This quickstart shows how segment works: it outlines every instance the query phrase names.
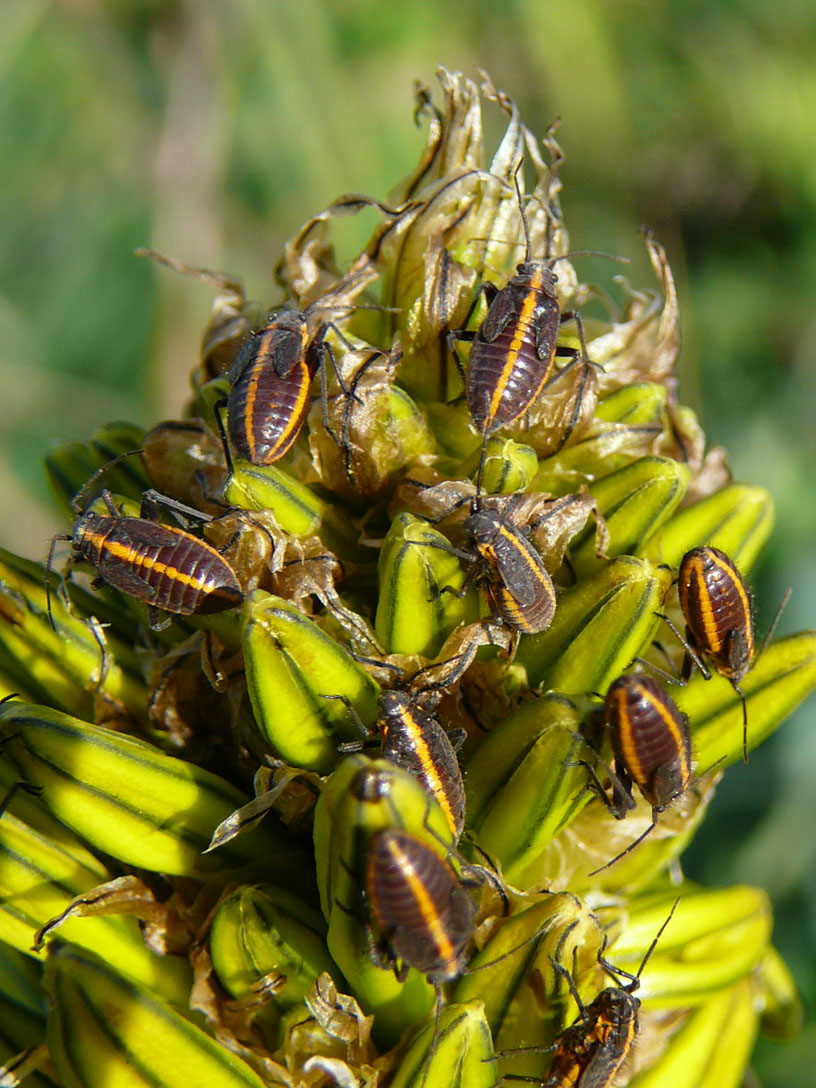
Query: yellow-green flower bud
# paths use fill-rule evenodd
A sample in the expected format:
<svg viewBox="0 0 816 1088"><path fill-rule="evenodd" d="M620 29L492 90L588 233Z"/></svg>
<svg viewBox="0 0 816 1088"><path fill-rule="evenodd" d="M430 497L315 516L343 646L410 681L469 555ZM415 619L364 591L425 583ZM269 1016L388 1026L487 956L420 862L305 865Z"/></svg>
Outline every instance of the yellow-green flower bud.
<svg viewBox="0 0 816 1088"><path fill-rule="evenodd" d="M457 594L464 584L466 574L446 537L427 522L407 514L399 514L394 520L382 546L378 566L380 591L376 616L376 634L387 653L419 654L429 658L435 657L448 637L459 624L471 622L478 617L474 596L460 599Z"/></svg>
<svg viewBox="0 0 816 1088"><path fill-rule="evenodd" d="M277 1006L285 1008L302 1002L310 986L321 972L336 973L326 947L326 924L321 914L287 890L269 885L242 885L226 898L215 915L209 937L210 951L214 969L222 985L237 999L246 999L269 989Z"/></svg>
<svg viewBox="0 0 816 1088"><path fill-rule="evenodd" d="M99 623L85 620L67 609L55 591L50 596L52 624L49 616L45 568L40 564L31 563L0 549L0 603L7 621L0 625L0 643L28 691L45 691L50 702L52 696L70 712L89 713L95 696L105 697L114 707L122 707L141 718L146 717L147 697L138 660L133 650Z"/></svg>
<svg viewBox="0 0 816 1088"><path fill-rule="evenodd" d="M35 933L67 910L73 898L86 893L111 877L110 873L79 844L56 843L7 811L0 819L0 941L30 956L40 954L33 947ZM173 1003L184 1004L189 993L190 973L187 964L181 959L159 957L148 949L135 919L110 916L86 917L70 916L60 927L61 936L89 949L104 948L107 960L121 970L152 988Z"/></svg>
<svg viewBox="0 0 816 1088"><path fill-rule="evenodd" d="M740 684L746 699L748 750L753 749L765 740L816 687L816 632L803 632L774 641L759 656ZM716 766L719 770L743 758L743 711L741 699L729 681L715 673L708 681L698 672L686 686L673 689L672 694L679 709L687 714L691 723L698 766L702 772Z"/></svg>
<svg viewBox="0 0 816 1088"><path fill-rule="evenodd" d="M488 440L482 477L482 487L485 492L492 494L507 494L526 490L530 487L538 469L538 462L535 450L528 446L512 440L495 437Z"/></svg>
<svg viewBox="0 0 816 1088"><path fill-rule="evenodd" d="M772 921L768 897L762 890L744 885L720 889L702 889L690 883L667 891L638 897L619 913L613 908L597 912L612 933L605 955L614 966L635 973L655 935L677 901L677 906L650 959L637 995L651 1008L687 1006L704 1001L712 992L731 986L754 971L763 958L769 944Z"/></svg>
<svg viewBox="0 0 816 1088"><path fill-rule="evenodd" d="M671 570L647 561L623 556L606 564L596 573L582 580L559 596L554 623L544 633L523 638L515 661L527 669L528 682L532 687L553 688L569 693L603 691L650 644L659 621L654 614L661 610L671 585Z"/></svg>
<svg viewBox="0 0 816 1088"><path fill-rule="evenodd" d="M668 458L644 457L594 482L589 488L606 523L609 534L606 557L611 558L624 554L638 554L638 550L659 527L672 516L685 494L689 480L689 470L685 465ZM570 544L570 562L577 577L583 577L597 569L602 561L596 556L592 534L586 531Z"/></svg>
<svg viewBox="0 0 816 1088"><path fill-rule="evenodd" d="M338 744L344 741L361 739L361 727L372 727L377 715L378 685L344 648L289 602L258 590L247 598L243 619L243 637L248 689L258 729L278 755L288 763L324 774L329 772L339 759Z"/></svg>
<svg viewBox="0 0 816 1088"><path fill-rule="evenodd" d="M434 1015L412 1042L403 1057L391 1083L391 1088L494 1088L499 1082L493 1055L493 1048L490 1029L485 1018L482 1001L475 1000L446 1006L441 1012L438 1021Z"/></svg>
<svg viewBox="0 0 816 1088"><path fill-rule="evenodd" d="M71 944L56 942L50 946L45 979L50 1006L47 1037L51 1058L66 1088L78 1088L85 1085L127 1084L133 1088L188 1088L192 1085L217 1085L221 1088L263 1088L264 1081L241 1059L139 985L117 972L110 964Z"/></svg>
<svg viewBox="0 0 816 1088"><path fill-rule="evenodd" d="M762 1003L760 1029L763 1035L776 1040L787 1040L795 1037L802 1028L804 1017L803 1003L794 979L778 952L771 945L766 951L758 970L758 980L760 988L760 998Z"/></svg>
<svg viewBox="0 0 816 1088"><path fill-rule="evenodd" d="M260 851L276 854L296 853L290 839L267 818L263 826L233 840L220 855L201 856L218 824L248 800L235 787L212 773L189 762L166 755L143 741L81 721L47 707L29 706L13 701L0 705L0 733L5 739L5 751L25 781L42 788L43 802L54 815L94 847L142 869L195 877L230 860L236 865L256 857Z"/></svg>
<svg viewBox="0 0 816 1088"><path fill-rule="evenodd" d="M588 1004L597 994L603 983L598 961L603 935L599 922L586 905L568 892L541 897L535 904L503 921L484 947L470 962L467 973L456 984L455 998L458 1002L482 998L497 1052L529 1047L543 1048L536 1052L508 1055L499 1060L498 1068L501 1073L544 1078L552 1056L546 1050L555 1038L579 1014L564 977L553 965L553 961L569 972L584 1001Z"/></svg>
<svg viewBox="0 0 816 1088"><path fill-rule="evenodd" d="M642 548L638 554L666 563L676 568L685 553L694 547L705 545L719 548L727 554L743 573L747 573L754 564L773 527L774 511L772 498L763 487L733 483L676 513Z"/></svg>
<svg viewBox="0 0 816 1088"><path fill-rule="evenodd" d="M586 770L575 762L585 757L586 749L579 733L582 717L578 708L563 695L549 694L523 705L493 728L468 761L465 779L468 817L467 822L481 849L500 864L502 873L511 885L524 887L520 875L558 832L592 797L586 789Z"/></svg>
<svg viewBox="0 0 816 1088"><path fill-rule="evenodd" d="M359 550L354 544L358 534L339 507L318 497L311 488L277 465L258 467L237 459L233 463L233 472L224 488L223 499L226 503L248 511L258 511L271 518L274 525L285 532L297 537L319 534L328 548L343 558L359 558Z"/></svg>
<svg viewBox="0 0 816 1088"><path fill-rule="evenodd" d="M629 1088L737 1088L742 1081L744 1067L754 1043L757 1020L751 979L743 979L735 985L716 993L694 1009L672 1032L662 1029L668 1041L659 1057L631 1079ZM641 1017L648 1031L648 1020L643 1012ZM659 1021L654 1030L661 1030Z"/></svg>

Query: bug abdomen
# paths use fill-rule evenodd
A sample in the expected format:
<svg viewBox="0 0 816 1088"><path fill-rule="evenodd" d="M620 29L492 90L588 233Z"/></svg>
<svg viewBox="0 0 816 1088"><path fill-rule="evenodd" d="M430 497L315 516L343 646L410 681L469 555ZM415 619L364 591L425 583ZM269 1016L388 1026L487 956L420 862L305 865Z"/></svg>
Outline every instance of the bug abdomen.
<svg viewBox="0 0 816 1088"><path fill-rule="evenodd" d="M456 977L461 971L464 952L473 932L473 904L451 867L430 847L414 835L395 829L388 829L376 833L369 844L366 879L366 895L376 923L388 941L394 954L406 963L427 975L430 981L440 983Z"/></svg>
<svg viewBox="0 0 816 1088"><path fill-rule="evenodd" d="M688 787L691 775L691 748L688 727L685 720L659 682L648 676L632 674L620 677L610 687L606 697L605 710L616 762L624 767L649 802L659 811Z"/></svg>
<svg viewBox="0 0 816 1088"><path fill-rule="evenodd" d="M271 464L287 452L295 440L304 422L309 406L313 369L305 358L301 358L284 377L280 377L271 361L258 360L247 366L230 390L227 402L227 419L230 442L241 458L257 465Z"/></svg>

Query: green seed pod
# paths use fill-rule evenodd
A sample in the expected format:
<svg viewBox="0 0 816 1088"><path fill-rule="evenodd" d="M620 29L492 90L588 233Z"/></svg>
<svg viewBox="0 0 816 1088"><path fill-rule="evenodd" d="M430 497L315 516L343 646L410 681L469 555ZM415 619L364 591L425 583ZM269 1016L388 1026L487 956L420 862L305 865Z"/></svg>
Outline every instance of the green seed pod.
<svg viewBox="0 0 816 1088"><path fill-rule="evenodd" d="M372 960L364 887L368 843L377 831L395 826L416 835L442 854L442 843L450 843L450 831L441 809L412 776L387 761L355 756L346 758L330 778L316 805L314 827L316 868L321 907L329 923L327 945L332 956L366 1011L374 1013L377 1038L385 1045L393 1045L408 1026L428 1014L434 1003L434 990L421 973L409 968L404 982L399 982L390 968L376 965Z"/></svg>
<svg viewBox="0 0 816 1088"><path fill-rule="evenodd" d="M435 1016L422 1028L405 1053L391 1083L391 1088L495 1088L499 1081L495 1064L490 1029L485 1018L482 1002L478 1000L448 1005L441 1012L438 1022Z"/></svg>
<svg viewBox="0 0 816 1088"><path fill-rule="evenodd" d="M685 494L690 476L687 466L668 458L644 457L596 481L589 487L610 532L606 555L610 559L626 553L637 554L639 548L675 511ZM592 532L584 531L570 545L570 561L576 576L582 577L596 570L603 562L596 556Z"/></svg>
<svg viewBox="0 0 816 1088"><path fill-rule="evenodd" d="M16 1056L25 1051L44 1045L46 1028L45 1007L42 991L42 970L34 960L0 941L0 1067L18 1075L22 1073ZM27 1088L49 1088L56 1083L45 1074L32 1073L25 1081ZM24 1055L21 1064L35 1059L33 1055Z"/></svg>
<svg viewBox="0 0 816 1088"><path fill-rule="evenodd" d="M0 758L0 801L6 805L2 811L12 814L34 831L45 837L52 843L64 849L82 865L98 873L98 882L106 880L109 874L94 855L71 830L49 812L40 795L19 787L20 777L9 760Z"/></svg>
<svg viewBox="0 0 816 1088"><path fill-rule="evenodd" d="M794 1038L802 1029L804 1018L803 1003L794 979L778 952L772 946L767 949L758 969L758 979L762 1004L760 1026L762 1035L775 1040L788 1040Z"/></svg>
<svg viewBox="0 0 816 1088"><path fill-rule="evenodd" d="M457 596L465 581L465 574L458 558L451 553L449 540L426 522L407 514L399 514L394 520L383 543L378 565L380 592L375 623L377 636L387 653L420 654L431 659L436 656L447 638L457 626L477 619L475 598L464 599Z"/></svg>
<svg viewBox="0 0 816 1088"><path fill-rule="evenodd" d="M233 811L246 803L247 798L225 780L189 762L169 756L145 742L79 720L48 708L9 702L0 705L0 734L6 738L5 750L24 780L43 789L43 800L51 813L97 849L143 869L194 877L229 861L237 864L256 858L261 851L271 854L297 854L287 836L267 819L263 827L237 837L220 855L202 856L216 827Z"/></svg>
<svg viewBox="0 0 816 1088"><path fill-rule="evenodd" d="M694 547L705 545L716 547L725 552L745 574L750 570L772 530L774 519L773 500L763 487L732 483L675 514L641 549L638 554L676 568L685 553Z"/></svg>
<svg viewBox="0 0 816 1088"><path fill-rule="evenodd" d="M580 738L581 714L575 704L558 694L549 694L523 705L493 728L468 761L465 775L468 824L482 850L501 864L501 870L510 884L521 888L520 875L558 832L592 797L585 789L586 771L575 762L585 756L585 746Z"/></svg>
<svg viewBox="0 0 816 1088"><path fill-rule="evenodd" d="M771 642L739 684L746 696L748 749L752 750L765 740L816 687L816 632L804 632ZM699 768L704 771L715 766L721 769L743 758L743 712L741 700L729 681L715 673L709 682L698 673L684 686L672 690L673 697L679 709L688 715L693 727L694 744Z"/></svg>
<svg viewBox="0 0 816 1088"><path fill-rule="evenodd" d="M624 556L609 562L598 571L561 595L553 624L546 632L523 638L515 662L526 667L529 686L572 692L603 691L650 643L659 622L654 614L662 609L671 585L671 570L647 561Z"/></svg>
<svg viewBox="0 0 816 1088"><path fill-rule="evenodd" d="M276 1005L283 1009L302 1002L310 986L321 972L336 973L326 947L326 925L322 915L288 891L269 885L242 885L226 898L216 913L209 937L210 951L214 969L222 985L237 999L246 999L268 988Z"/></svg>
<svg viewBox="0 0 816 1088"><path fill-rule="evenodd" d="M362 739L360 725L372 727L377 715L378 685L344 648L289 602L257 590L247 598L243 616L243 638L248 690L259 731L275 751L288 763L323 774L329 773L339 759L338 744L342 741Z"/></svg>
<svg viewBox="0 0 816 1088"><path fill-rule="evenodd" d="M360 550L355 543L358 533L347 519L338 505L329 503L318 497L312 489L276 465L259 467L237 459L233 463L233 472L224 488L223 501L242 510L259 511L272 518L275 525L285 532L297 537L319 534L327 547L342 558L360 558Z"/></svg>
<svg viewBox="0 0 816 1088"><path fill-rule="evenodd" d="M598 962L603 935L599 922L586 905L568 892L542 896L538 902L514 914L502 923L484 947L470 962L467 974L457 982L455 996L456 1001L483 1000L496 1051L500 1052L521 1047L543 1048L538 1052L504 1057L497 1063L500 1074L544 1078L552 1056L545 1051L555 1037L579 1014L564 978L553 966L553 960L569 971L585 1003L591 1002L603 984Z"/></svg>
<svg viewBox="0 0 816 1088"><path fill-rule="evenodd" d="M665 416L668 402L665 386L652 382L639 382L624 386L601 398L597 406L596 415L599 420L609 423L622 423L630 425L661 424Z"/></svg>
<svg viewBox="0 0 816 1088"><path fill-rule="evenodd" d="M85 894L112 875L93 857L86 865L84 848L78 843L73 851L67 844L56 844L6 811L0 820L0 940L29 956L40 955L32 947L35 933L49 922L63 914L74 897ZM72 916L59 927L61 936L89 949L104 948L107 960L123 972L149 986L169 1001L181 1005L187 1002L191 981L188 964L174 957L158 957L148 949L135 919L111 916L84 917Z"/></svg>
<svg viewBox="0 0 816 1088"><path fill-rule="evenodd" d="M189 1088L190 1084L217 1085L221 1088L263 1088L264 1082L245 1062L155 997L149 991L126 978L101 959L73 945L56 942L50 946L44 982L49 996L48 1041L50 1056L66 1088L80 1088L87 1085L117 1084L148 1088Z"/></svg>
<svg viewBox="0 0 816 1088"><path fill-rule="evenodd" d="M48 614L45 567L22 560L10 553L0 550L0 603L6 616L14 616L13 623L0 625L0 640L9 656L14 659L25 686L53 692L57 701L71 711L86 712L91 708L92 697L98 695L142 718L146 717L147 696L135 652L114 635L103 630L98 622L94 627L68 610L56 594L51 593L51 611L56 629L51 624Z"/></svg>
<svg viewBox="0 0 816 1088"><path fill-rule="evenodd" d="M4 1000L27 1012L44 1024L45 1020L45 1006L41 987L42 979L42 970L40 965L31 955L26 955L0 940L0 992Z"/></svg>
<svg viewBox="0 0 816 1088"><path fill-rule="evenodd" d="M45 464L49 481L64 511L72 518L77 515L71 505L72 500L93 474L123 453L131 453L141 448L145 430L135 424L120 422L98 428L87 442L75 442L58 444L46 455ZM128 496L139 503L144 490L151 485L137 456L125 458L102 475L93 487L83 497L83 509L105 489Z"/></svg>
<svg viewBox="0 0 816 1088"><path fill-rule="evenodd" d="M488 440L482 477L482 486L485 492L492 494L507 494L529 490L538 468L538 461L535 451L531 447L512 440L495 437Z"/></svg>

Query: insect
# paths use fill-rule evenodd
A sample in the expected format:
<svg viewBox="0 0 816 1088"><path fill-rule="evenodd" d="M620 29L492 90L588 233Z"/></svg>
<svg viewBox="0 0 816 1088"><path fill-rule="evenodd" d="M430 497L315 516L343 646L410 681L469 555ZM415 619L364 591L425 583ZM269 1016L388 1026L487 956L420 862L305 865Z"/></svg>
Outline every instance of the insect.
<svg viewBox="0 0 816 1088"><path fill-rule="evenodd" d="M465 800L464 787L455 749L447 733L434 716L419 706L414 694L390 690L383 693L380 700L377 726L383 738L382 749L383 757L413 775L438 802L455 842L460 838L464 827L465 813Z"/></svg>
<svg viewBox="0 0 816 1088"><path fill-rule="evenodd" d="M686 650L680 683L686 683L696 665L706 680L711 678L711 673L705 662L707 657L718 674L729 680L741 700L743 715L743 760L748 762L747 717L746 697L740 686L741 681L768 645L791 591L786 592L759 651L755 656L755 636L753 611L750 593L741 574L731 559L717 547L701 546L692 549L683 556L679 566L678 589L681 609L686 623L686 638L682 636L668 616L661 616L680 640Z"/></svg>
<svg viewBox="0 0 816 1088"><path fill-rule="evenodd" d="M635 805L632 788L634 783L652 807L652 821L643 833L613 859L594 871L591 876L610 867L641 843L656 826L658 817L673 801L687 790L691 781L691 742L687 720L657 680L643 674L625 674L609 685L604 704L604 719L610 735L614 757L614 772L610 772L614 793L610 802L593 768L586 764L598 794L616 819L622 819Z"/></svg>
<svg viewBox="0 0 816 1088"><path fill-rule="evenodd" d="M422 972L435 987L459 976L464 968L466 949L472 937L475 907L470 895L448 862L418 837L395 827L376 832L369 843L366 866L366 899L373 919L382 937L376 949L381 958L389 962L401 961L403 974L406 967L412 967Z"/></svg>
<svg viewBox="0 0 816 1088"><path fill-rule="evenodd" d="M320 358L320 337L310 338L307 314L291 309L283 309L273 315L265 327L250 336L237 355L229 371L230 390L226 402L228 435L233 448L241 458L256 465L268 465L282 457L290 448L300 431L309 408L311 384Z"/></svg>
<svg viewBox="0 0 816 1088"><path fill-rule="evenodd" d="M443 673L437 681L418 687L413 685L422 674L440 668L435 664L420 670L409 677L403 676L400 668L392 663L361 659L365 663L397 672L399 686L383 691L379 701L376 728L382 743L382 757L411 774L438 803L455 843L461 838L465 819L465 792L456 752L465 735L457 730L449 734L434 716L429 701L456 682L472 661L477 648L475 644L443 665ZM342 752L360 751L369 741L356 741L339 745Z"/></svg>
<svg viewBox="0 0 816 1088"><path fill-rule="evenodd" d="M518 177L521 165L519 161L514 178L526 248L525 257L505 286L499 289L487 281L481 287L488 301L488 311L478 330L457 330L449 333L449 344L459 367L463 370L455 346L456 340L472 343L465 380L466 399L473 422L483 437L482 452L477 481L481 480L487 437L502 427L510 425L524 414L547 385L582 359L587 374L590 366L580 316L571 311L560 312L554 263L564 258L532 259L530 233ZM573 319L578 327L581 350L559 346L557 340L560 324ZM583 390L583 384L563 440L568 438L579 417ZM571 361L563 368L555 370L555 356L567 356Z"/></svg>
<svg viewBox="0 0 816 1088"><path fill-rule="evenodd" d="M505 515L494 509L473 509L463 524L465 538L471 549L463 554L472 564L461 592L462 596L478 578L484 581L492 611L514 632L530 634L544 631L552 623L556 606L555 588L539 554L525 532L519 528Z"/></svg>
<svg viewBox="0 0 816 1088"><path fill-rule="evenodd" d="M677 907L677 900L648 949L635 975L615 967L603 958L603 948L598 962L617 984L606 988L587 1006L583 1004L572 976L563 965L551 959L552 966L564 978L579 1009L579 1019L559 1035L551 1047L553 1055L546 1080L508 1073L504 1079L525 1081L540 1084L542 1088L611 1088L631 1053L639 1030L640 1000L634 995L640 984L641 976L655 948ZM498 1056L511 1056L514 1052L510 1051ZM621 978L630 979L625 985Z"/></svg>
<svg viewBox="0 0 816 1088"><path fill-rule="evenodd" d="M171 619L159 620L158 611L179 615L207 614L236 607L243 602L243 591L234 570L214 547L183 529L164 525L154 520L160 505L200 520L209 521L211 517L150 490L144 493L139 517L122 516L117 509L109 491L103 491L101 496L108 513L101 514L91 511L79 513L70 536L57 536L52 541L46 569L50 572L56 540L67 539L72 543L73 561L84 560L96 569L100 579L116 589L142 600L147 604L151 628L161 630ZM50 608L50 578L47 582L49 615L54 626Z"/></svg>

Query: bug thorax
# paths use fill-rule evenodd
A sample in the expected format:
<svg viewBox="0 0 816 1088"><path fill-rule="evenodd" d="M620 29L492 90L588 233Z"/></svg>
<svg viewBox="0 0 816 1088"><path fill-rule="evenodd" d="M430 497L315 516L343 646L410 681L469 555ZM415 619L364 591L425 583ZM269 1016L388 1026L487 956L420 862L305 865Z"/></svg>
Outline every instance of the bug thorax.
<svg viewBox="0 0 816 1088"><path fill-rule="evenodd" d="M494 511L481 509L475 511L468 516L463 524L463 531L468 542L474 545L489 545L493 543L499 538L501 531L501 523L500 516Z"/></svg>
<svg viewBox="0 0 816 1088"><path fill-rule="evenodd" d="M515 273L507 285L520 285L528 291L533 284L537 290L553 299L557 299L557 289L558 277L552 266L540 261L524 261L518 265Z"/></svg>

